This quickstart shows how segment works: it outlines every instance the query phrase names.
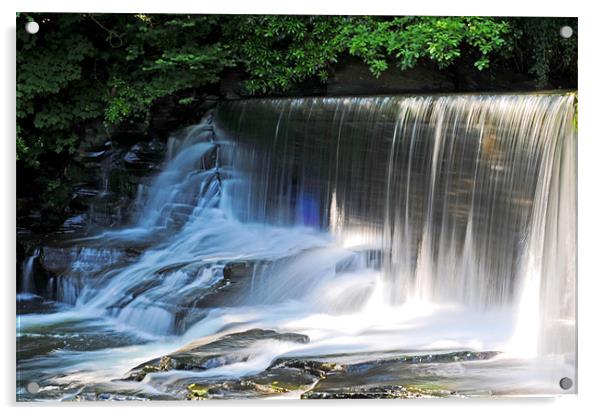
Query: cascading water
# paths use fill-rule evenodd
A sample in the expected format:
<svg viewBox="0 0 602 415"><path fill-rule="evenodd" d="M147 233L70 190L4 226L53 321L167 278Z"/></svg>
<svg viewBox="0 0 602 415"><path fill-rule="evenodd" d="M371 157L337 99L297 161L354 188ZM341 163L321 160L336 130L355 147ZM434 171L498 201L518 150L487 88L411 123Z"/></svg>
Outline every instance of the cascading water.
<svg viewBox="0 0 602 415"><path fill-rule="evenodd" d="M575 253L575 151L576 143L572 126L574 96L568 95L482 96L347 98L242 101L221 106L217 122L237 143L234 165L245 169L245 183L236 185L239 218L277 223L311 223L331 230L345 246L362 245L382 249L385 261L384 274L390 287L391 301L398 303L411 299L440 302L451 301L483 309L517 303L525 290L531 293L522 302L541 305L544 309L531 308L528 314L574 319ZM539 299L540 291L549 291L550 299Z"/></svg>
<svg viewBox="0 0 602 415"><path fill-rule="evenodd" d="M572 94L518 95L463 95L447 96L266 99L222 103L198 125L187 130L182 138L171 140L165 168L150 188L142 188L136 203L142 209L132 228L106 232L86 242L146 247L135 261L106 269L85 278L74 307L54 315L21 315L19 328L25 333L40 325L107 315L108 321L131 328L149 343L142 349L112 348L116 366L106 373L93 364L99 352L74 355L73 373L93 373L98 379L119 376L140 362L195 342L252 329L299 333L309 337L309 342L253 341L208 370L187 370L150 374L145 379L155 393L166 393L174 382L199 378L235 378L260 373L279 357L307 356L357 360L363 354L389 355L401 350L421 353L450 350L500 351L509 358L529 359L537 369L505 372L501 362L490 371L506 373L490 387L498 391L514 390L512 385L524 384L526 392L554 392L560 376L575 377L576 138L572 125L574 98ZM57 383L69 366L62 361L44 374ZM21 369L27 375L40 358L23 362ZM235 264L247 270L236 278ZM448 379L460 389L470 387Z"/></svg>
<svg viewBox="0 0 602 415"><path fill-rule="evenodd" d="M30 294L35 293L34 268L36 259L37 259L40 253L40 249L36 249L32 255L26 258L22 265L21 280L21 292Z"/></svg>

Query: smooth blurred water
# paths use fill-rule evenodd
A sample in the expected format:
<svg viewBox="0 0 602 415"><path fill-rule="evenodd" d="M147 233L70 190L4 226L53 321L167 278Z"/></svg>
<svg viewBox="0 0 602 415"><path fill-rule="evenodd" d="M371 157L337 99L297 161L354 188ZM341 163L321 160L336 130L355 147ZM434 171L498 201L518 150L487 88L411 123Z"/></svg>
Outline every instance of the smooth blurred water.
<svg viewBox="0 0 602 415"><path fill-rule="evenodd" d="M21 276L21 293L26 294L35 292L34 268L36 259L37 259L40 253L39 249L36 249L33 254L27 257L24 261L22 265Z"/></svg>
<svg viewBox="0 0 602 415"><path fill-rule="evenodd" d="M81 242L94 246L86 255L101 255L106 245L145 246L137 260L82 273L77 260L61 281L78 274L79 287L64 294L75 306L57 314L35 313L19 316L18 336L47 336L45 327L61 327L77 318L97 323L78 323L82 333L114 333L115 344L96 351L57 349L18 362L22 377L42 377L49 387L59 384L70 393L102 381L106 390L141 389L152 396L169 395L170 384L197 378L234 378L262 372L278 357L332 356L341 361L405 352L428 353L450 350L504 351L483 373L477 364L468 364L462 375L442 373L441 378L463 390L488 389L503 393L561 393L557 382L563 375L575 379L576 137L572 125L574 96L570 94L531 95L527 94L335 98L261 99L222 103L198 125L170 140L166 166L150 188L141 188L136 204L143 208L130 228L105 232ZM277 340L251 341L216 367L201 372L173 371L148 375L143 385L111 381L142 362L196 342L256 328L304 334L311 340L305 344ZM223 270L235 263L245 263L245 275L233 280Z"/></svg>

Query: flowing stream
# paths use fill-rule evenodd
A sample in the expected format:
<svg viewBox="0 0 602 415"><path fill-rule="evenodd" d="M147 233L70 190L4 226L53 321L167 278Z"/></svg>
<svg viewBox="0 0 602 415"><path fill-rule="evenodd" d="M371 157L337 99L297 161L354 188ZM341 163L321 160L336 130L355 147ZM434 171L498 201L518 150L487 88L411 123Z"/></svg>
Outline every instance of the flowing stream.
<svg viewBox="0 0 602 415"><path fill-rule="evenodd" d="M69 271L56 277L57 302L38 297L18 314L18 399L182 399L186 385L258 378L284 359L308 359L333 362L347 369L321 382L332 388L358 387L365 383L405 385L436 383L438 387L465 395L566 393L558 385L563 376L576 381L576 135L573 128L574 94L557 94L343 97L339 98L259 99L222 103L197 125L170 139L164 170L138 196L139 214L131 226L70 242L75 248ZM237 339L213 352L211 363L156 370L137 380L125 376L134 368L160 356L214 346L224 339ZM23 263L23 292L30 291L37 252ZM387 367L398 356L429 357L428 364ZM138 256L125 262L122 252L135 247ZM353 372L365 362L375 362L369 372ZM35 380L42 389L35 395L25 386ZM437 359L457 352L452 363ZM488 358L462 360L472 354Z"/></svg>

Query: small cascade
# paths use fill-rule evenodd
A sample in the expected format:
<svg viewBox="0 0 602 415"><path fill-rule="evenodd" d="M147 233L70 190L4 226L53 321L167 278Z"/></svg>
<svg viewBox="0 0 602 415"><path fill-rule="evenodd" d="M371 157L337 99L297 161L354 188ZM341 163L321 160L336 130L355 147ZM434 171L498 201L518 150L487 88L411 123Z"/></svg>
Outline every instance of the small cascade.
<svg viewBox="0 0 602 415"><path fill-rule="evenodd" d="M31 256L27 257L22 265L21 280L21 292L25 293L36 294L35 273L35 263L40 254L40 249L36 248Z"/></svg>
<svg viewBox="0 0 602 415"><path fill-rule="evenodd" d="M146 201L142 202L143 194L138 194L137 203L145 206L139 217L137 226L141 228L156 227L170 227L181 228L189 219L191 215L206 207L215 207L219 199L219 174L218 157L219 145L214 142L214 134L212 124L212 116L210 112L199 125L189 128L180 139L171 138L168 147L168 158L166 167L155 180L151 188L146 191ZM203 205L199 206L201 200Z"/></svg>
<svg viewBox="0 0 602 415"><path fill-rule="evenodd" d="M57 301L67 304L75 305L77 301L78 295L80 290L78 282L68 277L59 277L54 281L55 285L56 294L55 294Z"/></svg>
<svg viewBox="0 0 602 415"><path fill-rule="evenodd" d="M191 307L218 286L222 278L223 260L206 260L198 254L203 253L202 232L196 232L203 223L207 228L207 237L211 237L219 225L220 216L217 209L220 203L222 173L218 162L220 143L215 142L212 124L212 114L208 113L200 123L169 139L167 159L163 170L154 180L150 186L140 186L135 203L141 208L133 226L127 229L105 232L97 238L91 238L93 244L104 243L148 246L157 243L157 248L151 247L132 265L123 269L114 268L102 275L75 286L66 279L61 284L61 290L70 302L76 297L76 303L86 309L101 309L119 320L154 334L165 335L182 330L182 320L190 320ZM81 265L74 261L70 273L76 273L86 262Z"/></svg>

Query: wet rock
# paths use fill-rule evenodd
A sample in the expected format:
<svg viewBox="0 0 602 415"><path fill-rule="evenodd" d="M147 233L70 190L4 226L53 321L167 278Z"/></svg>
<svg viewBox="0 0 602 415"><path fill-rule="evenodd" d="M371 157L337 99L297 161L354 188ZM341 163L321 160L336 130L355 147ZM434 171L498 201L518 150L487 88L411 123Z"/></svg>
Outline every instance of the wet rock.
<svg viewBox="0 0 602 415"><path fill-rule="evenodd" d="M101 193L91 202L90 202L88 215L90 219L90 223L96 226L107 227L116 227L126 222L129 215L130 199L117 193Z"/></svg>
<svg viewBox="0 0 602 415"><path fill-rule="evenodd" d="M118 246L112 247L105 241L101 242L108 247L93 246L89 243L85 244L77 240L65 239L64 235L49 235L49 240L39 241L40 253L34 262L34 276L36 293L46 298L74 305L80 293L84 286L93 287L98 277L111 270L132 262L140 255L140 251L133 247Z"/></svg>
<svg viewBox="0 0 602 415"><path fill-rule="evenodd" d="M439 385L442 380L441 370L451 373L459 369L457 365L474 360L488 360L499 353L494 351L477 352L471 351L461 351L457 352L424 354L418 355L404 355L390 358L371 360L363 362L343 365L343 370L329 372L309 391L301 397L305 399L374 399L397 398L403 399L412 398L457 396L457 392L449 390Z"/></svg>
<svg viewBox="0 0 602 415"><path fill-rule="evenodd" d="M485 351L481 352L477 351L459 351L457 352L423 354L404 356L392 359L379 360L366 363L369 365L379 365L398 362L401 363L415 364L432 363L448 363L490 359L501 353L496 351ZM357 365L349 365L350 370ZM366 364L359 364L358 367Z"/></svg>
<svg viewBox="0 0 602 415"><path fill-rule="evenodd" d="M171 229L177 230L182 228L188 221L192 213L194 212L195 206L191 205L180 204L175 206L167 208L168 207L164 207L166 218L166 226Z"/></svg>
<svg viewBox="0 0 602 415"><path fill-rule="evenodd" d="M90 216L86 213L78 214L69 218L63 223L61 227L61 231L65 233L69 233L78 232L84 230L88 225L90 221Z"/></svg>
<svg viewBox="0 0 602 415"><path fill-rule="evenodd" d="M158 140L153 140L149 142L140 142L135 144L127 151L123 157L127 169L142 172L148 175L149 171L158 170L161 166L164 156L166 147L164 143Z"/></svg>
<svg viewBox="0 0 602 415"><path fill-rule="evenodd" d="M136 256L133 251L118 249L77 246L66 247L56 246L43 246L41 254L39 258L40 265L46 270L56 275L63 275L76 273L80 273L88 275L97 273L110 267L118 263L127 262L134 260Z"/></svg>
<svg viewBox="0 0 602 415"><path fill-rule="evenodd" d="M49 313L47 314L54 313L61 311L61 305L60 305L53 301L49 301L40 296L31 294L22 294L17 297L16 305L18 314L27 314L34 313L36 314Z"/></svg>
<svg viewBox="0 0 602 415"><path fill-rule="evenodd" d="M314 373L307 371L300 367L288 367L285 365L279 365L277 366L273 366L258 374L251 377L254 382L264 385L269 385L273 388L277 388L279 393L302 390L306 390L321 378Z"/></svg>
<svg viewBox="0 0 602 415"><path fill-rule="evenodd" d="M125 401L146 401L147 399L140 397L133 396L129 395L118 394L106 393L100 393L96 395L96 399L91 399L97 401L116 401L120 402ZM87 399L81 399L84 401Z"/></svg>
<svg viewBox="0 0 602 415"><path fill-rule="evenodd" d="M194 379L194 375L174 386L174 393L189 400L256 398L292 393L303 399L410 399L461 396L460 392L441 386L441 370L448 371L446 364L454 365L475 360L489 359L498 353L494 352L461 351L441 354L406 355L357 363L343 364L331 360L294 358L279 358L265 370L257 374L236 379L218 379L204 378ZM143 364L128 374L127 380L142 381L148 373L173 370L200 371L236 362L228 358L229 353L244 350L258 339L286 339L303 342L309 341L306 336L292 333L279 333L269 330L250 330L245 332L228 335L204 345L195 346Z"/></svg>
<svg viewBox="0 0 602 415"><path fill-rule="evenodd" d="M308 360L277 360L269 369L287 368L298 369L313 376L321 379L326 378L326 376L335 372L340 372L345 370L340 364L328 362Z"/></svg>
<svg viewBox="0 0 602 415"><path fill-rule="evenodd" d="M87 214L87 224L108 227L114 227L124 224L135 214L137 206L133 203L140 185L150 180L162 166L166 151L164 140L155 139L151 140L141 137L136 138L141 141L132 143L128 140L108 140L106 132L91 132L91 136L83 140L67 170L67 175L71 180L72 198L66 211L68 217L61 228L66 232L73 231L74 223L76 228L80 228L77 218Z"/></svg>
<svg viewBox="0 0 602 415"><path fill-rule="evenodd" d="M125 380L142 381L148 373L165 372L175 368L174 365L175 361L169 356L164 356L159 359L158 364L144 364L143 367L135 372L133 372L125 378Z"/></svg>
<svg viewBox="0 0 602 415"><path fill-rule="evenodd" d="M325 365L330 367L328 363L318 362L308 362L306 366L291 362L292 366L287 366L284 361L258 374L242 378L211 383L207 382L190 384L186 387L187 391L186 399L191 400L223 399L258 398L274 396L296 391L299 395L313 386L320 378L316 371L317 367L326 369ZM319 368L318 372L323 373Z"/></svg>
<svg viewBox="0 0 602 415"><path fill-rule="evenodd" d="M313 386L327 371L340 366L324 362L308 361L303 364L297 360L288 362L283 361L272 366L259 374L242 378L216 382L207 381L190 384L186 387L186 399L192 400L258 398L278 395L291 392L295 392L299 395Z"/></svg>
<svg viewBox="0 0 602 415"><path fill-rule="evenodd" d="M193 344L169 355L163 356L144 363L134 368L125 376L125 380L141 381L149 373L160 371L176 370L197 371L202 371L236 362L241 359L237 351L243 350L253 344L261 341L272 340L287 342L304 343L309 342L309 337L301 334L293 333L281 333L271 330L252 329L248 331L226 335L210 343L197 346Z"/></svg>
<svg viewBox="0 0 602 415"><path fill-rule="evenodd" d="M255 263L248 261L244 261L240 262L233 262L229 263L224 266L223 273L224 277L230 280L238 278L244 278L251 277L253 273L255 268Z"/></svg>
<svg viewBox="0 0 602 415"><path fill-rule="evenodd" d="M67 352L89 352L102 349L123 347L144 344L148 340L138 337L135 333L127 334L110 330L102 331L94 331L94 325L90 325L90 319L76 322L71 321L59 322L43 327L36 328L32 331L22 331L17 338L18 346L18 359L22 361L50 354L59 350ZM38 302L27 311L32 312L41 312L64 311L65 309L51 302Z"/></svg>
<svg viewBox="0 0 602 415"><path fill-rule="evenodd" d="M325 391L315 390L311 390L301 395L301 399L411 399L422 398L445 397L454 395L454 393L446 390L426 390L414 387L407 387L396 385L388 385L386 386L372 386L348 388L344 390Z"/></svg>
<svg viewBox="0 0 602 415"><path fill-rule="evenodd" d="M224 264L222 271L223 279L209 292L201 298L199 298L190 306L195 308L204 309L221 306L235 300L242 299L249 288L254 273L261 267L266 266L267 262L263 261L235 261Z"/></svg>
<svg viewBox="0 0 602 415"><path fill-rule="evenodd" d="M186 396L186 400L228 399L258 398L276 395L288 392L286 388L280 387L276 381L274 384L266 384L258 383L252 380L245 379L241 380L232 380L212 385L194 384L190 384L187 388L188 392Z"/></svg>
<svg viewBox="0 0 602 415"><path fill-rule="evenodd" d="M188 401L189 400L204 400L208 398L209 392L208 394L209 388L210 387L194 384L190 384L187 388L189 392L187 396Z"/></svg>

